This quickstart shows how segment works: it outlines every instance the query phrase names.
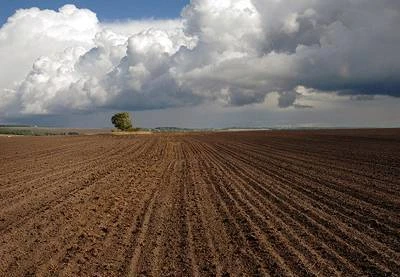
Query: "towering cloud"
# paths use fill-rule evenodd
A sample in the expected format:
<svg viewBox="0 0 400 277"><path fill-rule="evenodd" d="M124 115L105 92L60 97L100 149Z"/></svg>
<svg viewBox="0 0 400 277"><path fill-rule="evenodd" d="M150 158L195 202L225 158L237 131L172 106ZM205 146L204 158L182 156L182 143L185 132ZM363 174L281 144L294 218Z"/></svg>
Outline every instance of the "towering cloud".
<svg viewBox="0 0 400 277"><path fill-rule="evenodd" d="M67 111L123 108L139 110L194 105L208 101L216 101L224 105L244 105L263 102L268 93L275 92L280 95L279 107L298 106L295 99L300 95L298 87L319 91L351 95L350 99L359 99L361 95L383 95L400 96L400 32L400 3L395 0L372 1L368 0L340 0L336 1L308 0L293 1L285 0L194 0L183 10L181 19L166 21L136 21L102 24L93 12L70 5L64 6L58 11L40 10L36 8L17 11L0 30L0 115L37 114L61 114Z"/></svg>

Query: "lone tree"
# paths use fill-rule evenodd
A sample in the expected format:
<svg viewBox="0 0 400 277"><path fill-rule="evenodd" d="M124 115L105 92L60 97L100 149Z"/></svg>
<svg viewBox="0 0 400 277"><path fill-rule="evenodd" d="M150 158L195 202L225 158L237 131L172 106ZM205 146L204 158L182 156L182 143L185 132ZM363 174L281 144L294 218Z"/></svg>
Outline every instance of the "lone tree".
<svg viewBox="0 0 400 277"><path fill-rule="evenodd" d="M129 113L127 112L121 112L123 113L118 113L112 116L111 120L114 126L120 130L124 131L128 131L132 129L132 121Z"/></svg>

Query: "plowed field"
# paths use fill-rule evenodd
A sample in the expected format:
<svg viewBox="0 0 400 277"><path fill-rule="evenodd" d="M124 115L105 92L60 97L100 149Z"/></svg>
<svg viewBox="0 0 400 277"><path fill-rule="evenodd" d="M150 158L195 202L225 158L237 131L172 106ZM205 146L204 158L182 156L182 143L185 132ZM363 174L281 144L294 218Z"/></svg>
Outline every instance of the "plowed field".
<svg viewBox="0 0 400 277"><path fill-rule="evenodd" d="M333 130L329 131L284 131L225 133L161 134L134 136L20 137L0 137L0 276L243 276L396 276L400 274L400 130Z"/></svg>

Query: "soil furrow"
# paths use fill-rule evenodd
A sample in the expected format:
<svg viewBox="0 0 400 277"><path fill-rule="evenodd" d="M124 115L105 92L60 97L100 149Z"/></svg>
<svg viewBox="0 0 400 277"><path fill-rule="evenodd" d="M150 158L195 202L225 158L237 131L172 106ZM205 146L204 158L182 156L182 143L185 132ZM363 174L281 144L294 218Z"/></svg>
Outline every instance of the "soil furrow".
<svg viewBox="0 0 400 277"><path fill-rule="evenodd" d="M375 256L378 255L383 255L379 252L372 248L368 248L368 245L360 244L358 239L352 234L351 240L352 240L353 246L357 246L360 252L360 256L365 256L364 252L366 251L370 253ZM392 252L389 257L382 256L381 263L385 264L390 265L391 268L395 268L398 266L396 262L396 258L395 257L398 255ZM338 227L337 225L327 225L328 228L333 228L337 230L336 233L339 234L347 241L350 239L349 234L350 233L346 233L344 225L338 224L342 227ZM323 212L322 214L325 214L325 217L320 217L320 215L317 217L314 216L318 214L310 214L311 218L315 218L325 226L330 220L325 219L331 217ZM302 214L306 214L313 210L308 207L301 207ZM369 240L368 244L373 243L377 243L372 240ZM291 200L285 199L285 203L290 203ZM392 251L386 248L386 253L390 253ZM287 192L284 191L281 195L287 195ZM298 206L299 201L293 203ZM282 178L282 180L284 184L286 179ZM357 234L363 236L363 234L359 233ZM393 258L388 258L391 256ZM365 242L365 237L364 240ZM378 248L379 250L379 245Z"/></svg>
<svg viewBox="0 0 400 277"><path fill-rule="evenodd" d="M66 137L0 137L0 276L351 276L400 276L400 159L397 154L400 150L400 129L377 130L341 130L161 133L121 136L105 135Z"/></svg>

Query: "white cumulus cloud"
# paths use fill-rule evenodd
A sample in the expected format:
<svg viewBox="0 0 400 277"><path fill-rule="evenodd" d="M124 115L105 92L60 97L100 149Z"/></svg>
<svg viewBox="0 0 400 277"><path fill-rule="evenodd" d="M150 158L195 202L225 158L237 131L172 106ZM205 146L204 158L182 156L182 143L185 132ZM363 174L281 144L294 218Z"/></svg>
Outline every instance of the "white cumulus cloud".
<svg viewBox="0 0 400 277"><path fill-rule="evenodd" d="M182 12L182 17L175 20L150 20L110 22L99 22L95 14L89 10L67 5L57 11L33 9L18 10L0 29L0 115L37 114L60 114L72 111L90 111L98 109L121 109L141 110L195 105L209 101L215 101L224 105L238 106L263 102L269 93L278 93L280 97L278 104L282 107L303 107L295 101L303 95L297 91L299 87L319 91L368 96L377 94L400 96L400 32L400 5L398 1L340 0L336 1L308 0L293 1L285 0L193 0Z"/></svg>

